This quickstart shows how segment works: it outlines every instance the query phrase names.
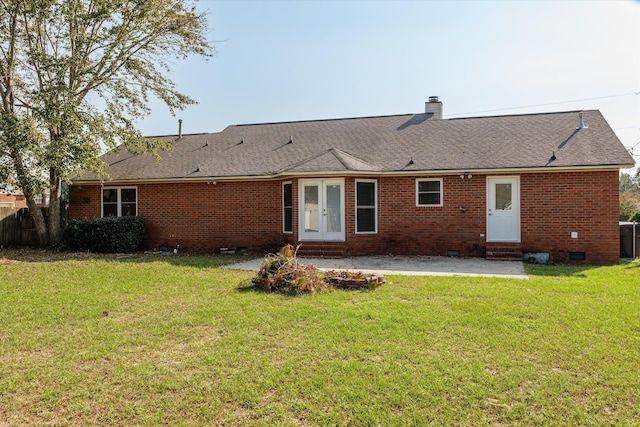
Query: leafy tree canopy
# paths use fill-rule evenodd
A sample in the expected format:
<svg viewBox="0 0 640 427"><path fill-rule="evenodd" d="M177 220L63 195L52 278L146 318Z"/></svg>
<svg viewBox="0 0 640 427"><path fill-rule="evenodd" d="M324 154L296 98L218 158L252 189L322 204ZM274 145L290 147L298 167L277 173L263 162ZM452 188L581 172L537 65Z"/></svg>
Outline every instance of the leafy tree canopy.
<svg viewBox="0 0 640 427"><path fill-rule="evenodd" d="M193 2L176 0L0 0L0 96L3 104L0 113L0 181L21 189L34 216L41 244L57 243L63 235L60 227L61 183L83 168L101 174L104 164L98 159L102 145L114 150L123 147L135 153L167 148L166 142L144 138L134 126L134 121L149 114L149 97L153 96L163 101L172 112L196 102L177 90L169 75L171 61L183 59L193 55L208 58L215 52L207 38L207 22L204 14L198 13ZM34 197L49 189L51 214L46 224L34 201Z"/></svg>
<svg viewBox="0 0 640 427"><path fill-rule="evenodd" d="M619 185L620 193L631 192L640 193L640 169L633 177L627 173L621 173L620 178Z"/></svg>

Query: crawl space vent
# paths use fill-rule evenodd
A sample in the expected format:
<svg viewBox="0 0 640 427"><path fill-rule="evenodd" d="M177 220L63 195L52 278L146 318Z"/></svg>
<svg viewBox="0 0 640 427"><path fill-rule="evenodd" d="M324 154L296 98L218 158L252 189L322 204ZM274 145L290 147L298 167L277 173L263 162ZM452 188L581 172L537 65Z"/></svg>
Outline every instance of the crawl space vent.
<svg viewBox="0 0 640 427"><path fill-rule="evenodd" d="M586 260L586 253L584 252L569 252L569 259L575 261L582 261Z"/></svg>

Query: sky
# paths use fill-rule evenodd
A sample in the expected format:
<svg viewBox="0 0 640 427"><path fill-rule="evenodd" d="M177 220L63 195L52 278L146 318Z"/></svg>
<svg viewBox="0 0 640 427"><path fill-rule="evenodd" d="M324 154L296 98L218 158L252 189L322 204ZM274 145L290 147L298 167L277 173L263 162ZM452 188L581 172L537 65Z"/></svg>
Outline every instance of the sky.
<svg viewBox="0 0 640 427"><path fill-rule="evenodd" d="M183 119L183 133L219 132L228 125L421 113L429 96L438 96L443 105L445 118L599 109L625 146L633 149L634 158L640 163L640 1L269 1L201 0L196 7L208 16L209 34L217 53L208 61L195 57L172 64L171 76L179 89L199 102L173 115L160 101L151 100L151 114L137 125L145 136L177 134L178 119Z"/></svg>

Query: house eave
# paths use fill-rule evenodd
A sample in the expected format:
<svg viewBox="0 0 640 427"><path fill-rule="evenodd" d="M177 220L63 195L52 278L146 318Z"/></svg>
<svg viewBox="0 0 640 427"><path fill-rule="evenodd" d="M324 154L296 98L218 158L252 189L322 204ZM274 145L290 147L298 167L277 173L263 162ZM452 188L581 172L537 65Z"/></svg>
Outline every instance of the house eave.
<svg viewBox="0 0 640 427"><path fill-rule="evenodd" d="M297 177L326 176L382 176L443 175L458 175L466 172L480 175L527 173L541 173L599 171L633 168L634 164L578 166L554 167L501 168L481 168L434 170L378 171L355 171L351 170L327 171L284 172L265 175L252 175L196 177L192 177L133 179L91 180L72 180L72 185L99 185L106 186L140 184L187 183L207 182L212 183L221 182L273 180Z"/></svg>

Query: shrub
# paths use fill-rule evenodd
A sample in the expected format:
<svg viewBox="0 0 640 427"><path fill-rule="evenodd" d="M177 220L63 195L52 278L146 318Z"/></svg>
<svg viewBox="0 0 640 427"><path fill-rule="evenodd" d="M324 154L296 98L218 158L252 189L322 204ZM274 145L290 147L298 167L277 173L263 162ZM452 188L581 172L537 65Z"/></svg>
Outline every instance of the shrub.
<svg viewBox="0 0 640 427"><path fill-rule="evenodd" d="M145 237L145 219L135 216L92 218L78 219L70 221L66 227L64 241L71 249L103 253L130 252L139 248Z"/></svg>
<svg viewBox="0 0 640 427"><path fill-rule="evenodd" d="M640 222L640 210L636 210L631 216L630 214L628 221L633 222L633 221L638 222Z"/></svg>

